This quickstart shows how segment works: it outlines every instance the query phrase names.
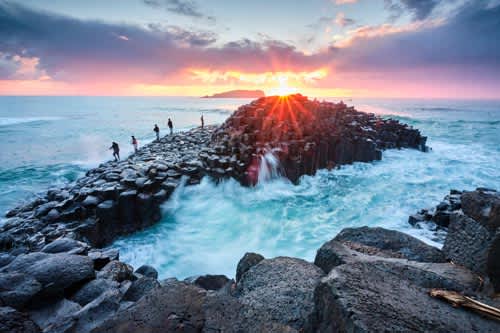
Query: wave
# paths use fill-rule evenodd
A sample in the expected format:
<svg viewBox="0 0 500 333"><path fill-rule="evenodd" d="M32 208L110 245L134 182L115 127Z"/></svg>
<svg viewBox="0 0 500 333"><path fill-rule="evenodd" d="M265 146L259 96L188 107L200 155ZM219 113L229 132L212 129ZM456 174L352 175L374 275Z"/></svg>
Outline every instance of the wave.
<svg viewBox="0 0 500 333"><path fill-rule="evenodd" d="M63 119L64 118L58 117L18 117L20 118L14 117L0 117L0 126L7 126L21 124L25 123L42 122L51 121L55 121Z"/></svg>

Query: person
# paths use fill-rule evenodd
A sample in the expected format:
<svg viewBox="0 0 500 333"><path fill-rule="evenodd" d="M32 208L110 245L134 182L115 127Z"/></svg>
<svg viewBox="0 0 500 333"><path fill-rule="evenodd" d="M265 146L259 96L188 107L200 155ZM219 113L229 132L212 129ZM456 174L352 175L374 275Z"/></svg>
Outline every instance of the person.
<svg viewBox="0 0 500 333"><path fill-rule="evenodd" d="M204 126L204 118L202 113L200 120L201 120L201 127L203 130Z"/></svg>
<svg viewBox="0 0 500 333"><path fill-rule="evenodd" d="M159 131L160 131L158 126L157 125L156 123L154 126L154 129L153 129L156 134L156 140L159 141Z"/></svg>
<svg viewBox="0 0 500 333"><path fill-rule="evenodd" d="M138 143L135 137L136 136L132 136L132 144L134 148L134 152L137 153L138 149Z"/></svg>
<svg viewBox="0 0 500 333"><path fill-rule="evenodd" d="M171 119L169 117L168 120L168 126L170 130L170 133L172 136L173 132L173 124Z"/></svg>
<svg viewBox="0 0 500 333"><path fill-rule="evenodd" d="M115 162L116 161L120 160L119 151L119 146L116 142L112 142L112 146L108 149L112 150L111 149L113 150L113 157L115 158Z"/></svg>

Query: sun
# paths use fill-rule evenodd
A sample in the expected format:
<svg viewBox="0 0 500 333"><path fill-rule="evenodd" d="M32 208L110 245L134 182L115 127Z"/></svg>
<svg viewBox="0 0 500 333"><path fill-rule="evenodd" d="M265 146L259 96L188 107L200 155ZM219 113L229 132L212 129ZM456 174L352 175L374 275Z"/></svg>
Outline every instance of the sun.
<svg viewBox="0 0 500 333"><path fill-rule="evenodd" d="M278 82L279 86L270 90L270 95L272 95L287 96L292 94L297 93L298 89L296 88L290 87L288 84L288 76L284 75L281 75L276 78Z"/></svg>

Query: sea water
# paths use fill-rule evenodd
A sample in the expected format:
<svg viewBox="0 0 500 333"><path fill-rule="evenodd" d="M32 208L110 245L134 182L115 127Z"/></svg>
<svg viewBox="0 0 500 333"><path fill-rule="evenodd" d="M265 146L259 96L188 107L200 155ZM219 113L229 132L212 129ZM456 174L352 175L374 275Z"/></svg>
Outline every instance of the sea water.
<svg viewBox="0 0 500 333"><path fill-rule="evenodd" d="M231 179L218 185L206 178L200 185L179 188L163 206L163 218L159 223L145 230L118 240L112 245L120 250L121 259L135 266L150 264L158 269L161 278L174 277L182 278L197 274L224 274L234 277L236 264L246 251L258 252L267 257L283 255L313 260L316 250L326 241L332 238L343 228L361 226L381 226L409 233L439 247L441 240L428 230L412 228L407 222L409 215L422 208L435 206L452 188L470 190L480 186L500 189L500 101L390 100L354 100L346 102L360 110L398 119L420 129L432 149L428 154L409 149L384 151L382 161L349 165L330 171L322 170L315 176L304 176L296 186L277 176L279 168L271 155L266 158L267 174L255 188L244 188ZM46 97L1 97L0 102L0 140L2 149L0 171L1 210L5 211L22 201L30 199L48 187L73 181L87 169L110 157L109 146L112 139L121 143L123 155L132 150L128 137L135 134L143 144L154 137L152 126L157 122L163 131L167 118L171 116L178 129L196 126L203 111L206 123L220 123L239 105L249 100L221 100L186 98Z"/></svg>

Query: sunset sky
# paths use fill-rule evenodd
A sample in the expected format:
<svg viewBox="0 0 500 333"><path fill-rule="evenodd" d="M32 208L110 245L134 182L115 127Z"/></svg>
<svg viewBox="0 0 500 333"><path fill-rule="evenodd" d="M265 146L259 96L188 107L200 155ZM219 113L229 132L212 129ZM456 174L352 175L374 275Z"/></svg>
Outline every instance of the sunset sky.
<svg viewBox="0 0 500 333"><path fill-rule="evenodd" d="M199 96L232 89L261 89L270 94L284 88L319 97L351 96L360 97L500 98L500 0L257 0L251 1L215 0L0 0L0 95L180 95Z"/></svg>

